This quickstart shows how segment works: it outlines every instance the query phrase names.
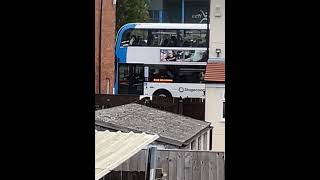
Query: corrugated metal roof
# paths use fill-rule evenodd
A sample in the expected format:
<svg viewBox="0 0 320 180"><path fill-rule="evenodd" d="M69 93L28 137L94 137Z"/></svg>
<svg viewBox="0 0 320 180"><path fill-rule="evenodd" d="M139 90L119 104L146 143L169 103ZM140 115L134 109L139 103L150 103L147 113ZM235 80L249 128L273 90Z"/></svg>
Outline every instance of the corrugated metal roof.
<svg viewBox="0 0 320 180"><path fill-rule="evenodd" d="M210 62L212 63L208 63L206 67L205 79L204 79L205 81L218 82L225 82L225 63L223 62Z"/></svg>
<svg viewBox="0 0 320 180"><path fill-rule="evenodd" d="M151 143L159 137L158 135L153 135L142 133L132 133L134 132L127 133L123 133L119 131L118 132L100 131L96 131L95 134L95 179L97 180L101 178L118 166L137 153L146 146Z"/></svg>
<svg viewBox="0 0 320 180"><path fill-rule="evenodd" d="M124 105L95 111L95 117L96 125L102 126L107 128L112 129L123 131L146 132L146 133L155 134L159 135L160 137L157 141L163 142L180 146L181 145L191 139L198 134L203 131L210 127L210 123L177 114L159 110L157 109L134 103Z"/></svg>

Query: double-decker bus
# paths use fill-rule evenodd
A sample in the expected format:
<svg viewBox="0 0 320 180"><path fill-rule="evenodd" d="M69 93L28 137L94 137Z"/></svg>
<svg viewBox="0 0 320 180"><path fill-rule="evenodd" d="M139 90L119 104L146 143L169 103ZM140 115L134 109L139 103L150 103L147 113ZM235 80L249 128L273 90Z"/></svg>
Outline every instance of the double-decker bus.
<svg viewBox="0 0 320 180"><path fill-rule="evenodd" d="M165 23L131 23L125 25L119 29L116 41L115 53L116 61L115 94L132 94L148 96L184 97L201 98L205 98L205 86L203 82L208 56L208 24L187 24Z"/></svg>

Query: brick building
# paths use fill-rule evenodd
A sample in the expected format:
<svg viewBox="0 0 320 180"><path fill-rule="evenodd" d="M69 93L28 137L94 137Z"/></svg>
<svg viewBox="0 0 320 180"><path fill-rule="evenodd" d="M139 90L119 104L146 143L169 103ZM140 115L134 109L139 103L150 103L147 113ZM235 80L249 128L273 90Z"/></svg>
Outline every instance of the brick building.
<svg viewBox="0 0 320 180"><path fill-rule="evenodd" d="M116 9L115 0L95 0L95 94L112 94L113 90L114 78L114 55L115 33L115 13Z"/></svg>

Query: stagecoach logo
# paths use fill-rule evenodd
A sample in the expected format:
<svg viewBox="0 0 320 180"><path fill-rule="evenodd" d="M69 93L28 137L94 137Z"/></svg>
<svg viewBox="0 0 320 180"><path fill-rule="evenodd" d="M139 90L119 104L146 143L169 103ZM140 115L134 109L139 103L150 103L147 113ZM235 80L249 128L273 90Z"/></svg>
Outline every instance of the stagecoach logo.
<svg viewBox="0 0 320 180"><path fill-rule="evenodd" d="M192 19L201 19L199 23L202 23L204 21L208 21L208 13L201 10L200 9L200 13L198 14L192 15Z"/></svg>
<svg viewBox="0 0 320 180"><path fill-rule="evenodd" d="M181 86L178 90L180 91L178 92L183 92L184 90L183 86L182 88Z"/></svg>
<svg viewBox="0 0 320 180"><path fill-rule="evenodd" d="M192 89L180 87L178 90L180 92L188 91L192 92L196 92L203 91L204 93L205 89Z"/></svg>

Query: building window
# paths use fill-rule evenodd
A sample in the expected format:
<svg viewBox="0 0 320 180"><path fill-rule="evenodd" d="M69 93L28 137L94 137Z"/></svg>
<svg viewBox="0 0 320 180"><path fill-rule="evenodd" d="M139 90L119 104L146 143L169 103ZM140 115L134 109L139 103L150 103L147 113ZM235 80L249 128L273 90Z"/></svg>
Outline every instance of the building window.
<svg viewBox="0 0 320 180"><path fill-rule="evenodd" d="M150 21L154 23L159 23L160 21L159 10L149 10Z"/></svg>

